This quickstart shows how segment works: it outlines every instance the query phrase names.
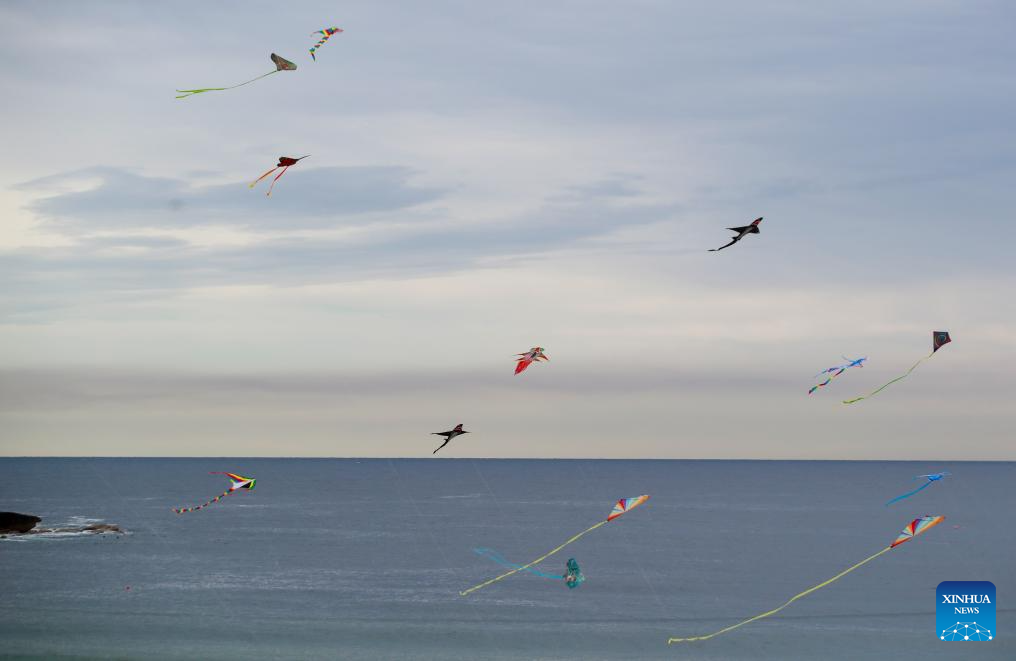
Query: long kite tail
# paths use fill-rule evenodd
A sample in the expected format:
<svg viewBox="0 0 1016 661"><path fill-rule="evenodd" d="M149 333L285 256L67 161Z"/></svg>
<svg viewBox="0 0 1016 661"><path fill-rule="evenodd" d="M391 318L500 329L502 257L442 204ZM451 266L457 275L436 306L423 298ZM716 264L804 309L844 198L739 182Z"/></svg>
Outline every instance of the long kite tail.
<svg viewBox="0 0 1016 661"><path fill-rule="evenodd" d="M505 578L539 563L563 549L586 534L608 523L604 520L579 533L572 537L562 544L544 555L525 565L479 584L464 591L460 591L460 596L466 596L471 593Z"/></svg>
<svg viewBox="0 0 1016 661"><path fill-rule="evenodd" d="M824 386L830 383L833 377L828 377L824 382L817 384L809 389L808 393L809 395L819 388Z"/></svg>
<svg viewBox="0 0 1016 661"><path fill-rule="evenodd" d="M253 182L249 184L249 188L252 188L258 183L266 177L274 172L279 167L275 167L266 172Z"/></svg>
<svg viewBox="0 0 1016 661"><path fill-rule="evenodd" d="M228 490L221 494L202 504L197 506L185 508L173 508L173 511L178 514L196 511L204 508L230 495L234 491Z"/></svg>
<svg viewBox="0 0 1016 661"><path fill-rule="evenodd" d="M175 90L181 94L175 98L179 99L206 92L213 91L219 91L233 89L256 81L267 76L278 72L280 70L277 69L245 82L233 86L218 88L205 88L189 90Z"/></svg>
<svg viewBox="0 0 1016 661"><path fill-rule="evenodd" d="M530 567L524 567L521 565L507 561L502 555L493 549L480 547L472 550L479 555L487 557L497 563L509 568L514 569L523 570L537 576L559 580L564 578L564 575L558 574L551 574L534 569Z"/></svg>
<svg viewBox="0 0 1016 661"><path fill-rule="evenodd" d="M925 484L918 488L914 490L899 496L885 503L886 507L898 501L914 495L920 491L926 488L932 484L932 480L928 480Z"/></svg>
<svg viewBox="0 0 1016 661"><path fill-rule="evenodd" d="M870 397L878 393L892 384L905 378L924 361L934 355L934 351L917 361L907 372L883 385L870 393L848 400L843 400L843 404L851 404Z"/></svg>
<svg viewBox="0 0 1016 661"><path fill-rule="evenodd" d="M283 167L281 172L274 178L265 196L270 196L275 184L278 180L286 171L291 166L287 166Z"/></svg>
<svg viewBox="0 0 1016 661"><path fill-rule="evenodd" d="M668 638L668 645L679 642L687 642L707 640L741 627L752 622L769 617L779 612L797 600L830 584L890 550L892 547L887 547L829 579L794 596L779 607L752 617L743 621L707 635L684 638Z"/></svg>

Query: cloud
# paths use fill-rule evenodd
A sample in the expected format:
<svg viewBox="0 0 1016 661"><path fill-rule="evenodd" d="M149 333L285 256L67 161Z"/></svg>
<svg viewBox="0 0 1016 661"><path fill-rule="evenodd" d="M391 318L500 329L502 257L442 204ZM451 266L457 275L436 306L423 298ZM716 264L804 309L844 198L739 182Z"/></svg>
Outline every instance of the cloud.
<svg viewBox="0 0 1016 661"><path fill-rule="evenodd" d="M303 162L289 170L271 200L239 183L200 186L186 180L146 176L127 169L107 166L81 169L40 178L15 186L18 190L43 194L28 205L29 210L66 232L85 232L103 229L152 227L173 228L211 224L237 225L255 229L320 227L352 216L402 210L439 199L446 192L435 188L416 186L410 182L415 173L409 168L394 166L331 167L314 168ZM91 186L83 190L74 190L83 184Z"/></svg>
<svg viewBox="0 0 1016 661"><path fill-rule="evenodd" d="M149 177L114 168L92 168L38 179L23 185L25 189L57 192L32 203L32 210L49 218L76 239L72 246L22 249L0 253L0 273L7 284L7 319L26 311L30 317L86 294L256 284L289 286L390 277L402 278L478 269L494 260L517 259L577 246L616 231L655 224L672 218L679 206L643 201L634 185L635 179L623 175L567 190L525 216L476 221L432 217L437 214L412 214L407 208L438 196L437 190L412 187L407 168L325 168L304 172L309 179L268 200L236 186L217 186L193 189L179 180ZM277 230L278 236L262 233L247 234L241 245L200 245L175 237L137 234L142 229L186 231L188 223L215 222L212 218L267 232ZM82 192L68 189L97 176L99 184ZM356 215L357 232L335 235ZM348 195L332 181L343 180L345 188L360 187L358 193ZM167 206L169 199L182 201L178 212ZM293 226L311 230L293 234Z"/></svg>

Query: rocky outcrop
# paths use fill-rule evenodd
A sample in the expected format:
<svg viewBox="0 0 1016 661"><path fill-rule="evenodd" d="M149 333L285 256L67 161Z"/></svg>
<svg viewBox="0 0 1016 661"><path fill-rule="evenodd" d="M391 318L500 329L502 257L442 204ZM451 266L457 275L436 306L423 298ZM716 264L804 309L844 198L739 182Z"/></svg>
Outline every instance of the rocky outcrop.
<svg viewBox="0 0 1016 661"><path fill-rule="evenodd" d="M101 523L90 523L86 525L68 526L53 528L38 528L34 527L41 521L40 517L10 512L0 512L0 536L25 534L23 535L40 535L58 533L79 533L102 534L106 533L125 534L125 530L115 524Z"/></svg>
<svg viewBox="0 0 1016 661"><path fill-rule="evenodd" d="M0 534L15 533L26 533L32 530L41 520L41 518L31 515L22 514L13 512L0 512Z"/></svg>

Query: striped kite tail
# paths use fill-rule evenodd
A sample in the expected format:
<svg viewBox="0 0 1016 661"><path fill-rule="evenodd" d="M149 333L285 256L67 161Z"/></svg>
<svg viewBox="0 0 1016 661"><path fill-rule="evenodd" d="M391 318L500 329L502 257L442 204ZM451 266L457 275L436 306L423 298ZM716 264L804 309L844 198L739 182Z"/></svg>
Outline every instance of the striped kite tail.
<svg viewBox="0 0 1016 661"><path fill-rule="evenodd" d="M231 494L234 491L228 490L210 500L200 505L186 508L173 508L174 513L181 514L196 511L205 508Z"/></svg>

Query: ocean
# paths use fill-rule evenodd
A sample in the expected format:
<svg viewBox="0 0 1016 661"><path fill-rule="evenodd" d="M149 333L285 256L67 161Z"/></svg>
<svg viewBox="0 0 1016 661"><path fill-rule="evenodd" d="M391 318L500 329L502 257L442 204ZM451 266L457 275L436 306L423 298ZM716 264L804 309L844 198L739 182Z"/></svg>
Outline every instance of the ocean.
<svg viewBox="0 0 1016 661"><path fill-rule="evenodd" d="M97 521L121 525L128 535L44 535L0 540L0 654L3 658L88 659L624 659L777 659L781 660L1016 659L1016 529L1013 516L1016 463L539 460L199 458L2 458L0 462L0 509L35 514L46 528ZM935 587L945 581L993 581L998 593L996 638L989 642L941 642L935 632ZM650 501L587 535L540 565L542 572L563 572L566 559L576 557L587 580L573 591L557 580L520 573L462 598L458 592L502 572L501 566L473 552L474 547L491 547L513 562L527 563L605 517L619 498L649 494ZM771 608L888 545L908 521L924 513L946 515L946 522L769 618L705 642L666 645L668 637L708 633ZM201 503L226 489L229 481L208 471L230 471L257 478L257 485L198 512L176 515L170 508ZM912 476L943 470L953 475L888 508L884 502L919 485Z"/></svg>

